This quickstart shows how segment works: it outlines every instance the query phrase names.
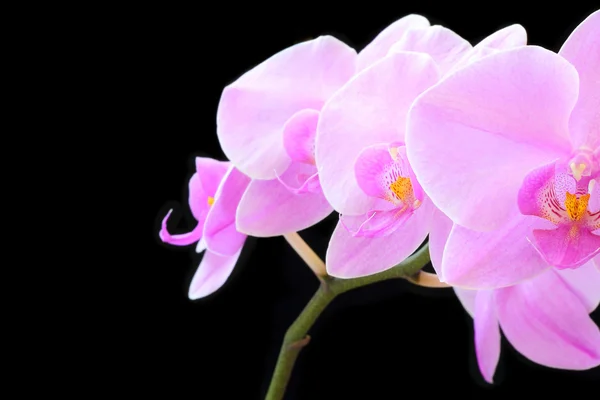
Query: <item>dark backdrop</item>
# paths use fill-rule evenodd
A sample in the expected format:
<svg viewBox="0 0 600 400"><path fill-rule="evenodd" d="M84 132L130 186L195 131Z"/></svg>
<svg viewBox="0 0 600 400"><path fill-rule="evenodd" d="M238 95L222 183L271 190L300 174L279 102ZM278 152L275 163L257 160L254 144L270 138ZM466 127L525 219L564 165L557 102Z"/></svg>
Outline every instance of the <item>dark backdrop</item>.
<svg viewBox="0 0 600 400"><path fill-rule="evenodd" d="M265 394L284 332L316 289L318 282L282 238L249 240L234 273L223 288L208 298L191 302L187 297L187 288L201 257L191 247L182 249L163 245L157 238L160 220L168 208L175 206L174 231L181 232L193 226L187 206L187 182L192 172L195 155L207 155L224 160L215 131L216 110L222 88L258 63L290 45L325 34L332 34L359 50L389 24L408 13L418 13L449 28L474 43L498 29L517 22L527 28L530 42L557 51L568 35L595 8L573 3L553 7L548 1L542 10L488 1L469 7L446 2L441 6L409 1L385 4L341 2L336 6L313 2L280 2L270 7L250 2L240 6L227 2L202 6L144 6L133 12L131 36L123 41L136 66L130 79L135 93L132 106L140 110L133 127L143 136L137 149L141 159L137 176L143 177L147 191L142 202L147 209L145 259L129 267L136 277L135 294L131 315L139 329L128 339L129 369L138 389L160 396L202 399L259 399ZM388 281L345 294L333 302L311 331L313 339L300 355L285 399L376 399L450 396L491 398L564 392L572 396L585 395L598 382L600 369L582 372L554 370L533 364L515 352L505 340L494 386L484 384L476 369L473 351L472 323L450 289L421 289L402 281ZM323 258L335 221L335 216L301 233ZM600 313L593 314L600 324Z"/></svg>

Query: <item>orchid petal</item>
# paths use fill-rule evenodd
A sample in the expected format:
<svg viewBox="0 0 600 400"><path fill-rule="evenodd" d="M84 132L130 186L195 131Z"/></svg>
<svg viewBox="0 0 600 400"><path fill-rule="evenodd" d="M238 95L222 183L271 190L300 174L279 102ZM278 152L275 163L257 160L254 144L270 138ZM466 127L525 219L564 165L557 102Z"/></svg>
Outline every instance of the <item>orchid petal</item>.
<svg viewBox="0 0 600 400"><path fill-rule="evenodd" d="M196 253L200 253L206 250L206 242L202 239L201 238L198 242L196 247L195 250Z"/></svg>
<svg viewBox="0 0 600 400"><path fill-rule="evenodd" d="M406 148L396 143L390 144L377 144L366 148L358 155L354 165L356 181L365 194L387 201L395 206L406 205L410 208L415 207L415 200L423 201L424 193L409 165L406 155Z"/></svg>
<svg viewBox="0 0 600 400"><path fill-rule="evenodd" d="M574 146L578 147L585 144L592 148L600 145L600 9L589 16L573 31L558 53L569 61L577 70L580 80L578 101L572 113L569 126Z"/></svg>
<svg viewBox="0 0 600 400"><path fill-rule="evenodd" d="M407 111L417 95L437 81L439 74L434 62L428 55L415 53L398 53L387 57L361 72L335 94L323 108L317 129L316 148L316 159L321 183L325 196L338 212L349 215L361 215L373 208L375 199L367 195L361 190L356 181L354 167L355 159L365 147L378 143L403 142Z"/></svg>
<svg viewBox="0 0 600 400"><path fill-rule="evenodd" d="M475 307L478 290L466 289L459 287L452 287L455 293L461 304L472 318L474 318L475 312Z"/></svg>
<svg viewBox="0 0 600 400"><path fill-rule="evenodd" d="M572 176L569 176L565 173L558 173L555 161L538 167L529 172L525 177L518 193L517 200L520 212L525 215L532 215L544 218L557 224L561 221L560 210L565 201L566 193L575 193L576 187L575 181Z"/></svg>
<svg viewBox="0 0 600 400"><path fill-rule="evenodd" d="M241 173L238 169L232 166L223 179L217 191L214 203L208 213L204 227L204 239L209 250L214 253L227 256L235 254L240 250L247 236L236 230L235 221L236 211L241 198L246 188L250 182L250 178Z"/></svg>
<svg viewBox="0 0 600 400"><path fill-rule="evenodd" d="M429 247L431 262L440 282L444 282L442 263L443 255L446 244L453 225L452 221L439 210L436 207L432 220L431 230L429 234Z"/></svg>
<svg viewBox="0 0 600 400"><path fill-rule="evenodd" d="M326 255L326 267L329 275L339 278L355 278L374 274L388 269L401 262L415 251L426 238L429 228L433 211L432 205L428 198L401 227L388 236L376 238L360 237L353 237L342 224L338 223L332 235Z"/></svg>
<svg viewBox="0 0 600 400"><path fill-rule="evenodd" d="M394 209L386 211L382 211L376 210L368 212L366 216L340 216L340 221L352 236L357 237L363 237L376 238L388 236L403 225L413 214L413 209Z"/></svg>
<svg viewBox="0 0 600 400"><path fill-rule="evenodd" d="M212 189L212 185L210 185L212 179L207 179L208 177L204 174L207 189L200 178L198 173L196 172L191 177L188 184L188 205L195 219L203 223L210 206L209 201L210 197L214 197L216 190L216 186L214 192ZM218 181L216 185L218 185Z"/></svg>
<svg viewBox="0 0 600 400"><path fill-rule="evenodd" d="M517 216L510 221L500 230L489 232L474 231L455 224L452 229L446 244L442 260L442 274L447 284L473 289L489 289L511 285L535 276L550 268L526 238L534 226L539 226L541 220L535 217Z"/></svg>
<svg viewBox="0 0 600 400"><path fill-rule="evenodd" d="M588 229L575 225L568 225L564 224L555 229L533 229L534 245L544 259L550 264L560 269L567 268L575 268L584 264L600 253L600 236L594 234Z"/></svg>
<svg viewBox="0 0 600 400"><path fill-rule="evenodd" d="M600 185L598 181L598 177L589 183L591 187L588 191L590 193L590 197L588 205L588 210L592 213L597 213L600 209Z"/></svg>
<svg viewBox="0 0 600 400"><path fill-rule="evenodd" d="M497 290L495 294L498 317L503 331L509 342L523 355L536 363L550 367L577 370L587 369L600 365L600 330L589 316L585 306L560 277L551 269L546 273L517 285Z"/></svg>
<svg viewBox="0 0 600 400"><path fill-rule="evenodd" d="M600 302L600 274L596 269L593 261L589 261L584 265L575 269L571 269L555 270L558 274L569 286L572 291L577 294L589 313L596 309Z"/></svg>
<svg viewBox="0 0 600 400"><path fill-rule="evenodd" d="M473 47L486 47L501 50L506 50L517 47L527 45L527 33L524 27L519 24L514 24L501 29L500 29L482 40L476 45Z"/></svg>
<svg viewBox="0 0 600 400"><path fill-rule="evenodd" d="M406 142L408 158L415 173L425 192L430 195L435 205L456 223L468 228L483 231L496 229L517 214L516 197L525 174L534 167L569 154L568 117L577 97L578 78L575 69L560 56L536 46L526 46L490 55L457 71L426 92L415 101L409 115ZM456 201L457 190L461 193L462 201Z"/></svg>
<svg viewBox="0 0 600 400"><path fill-rule="evenodd" d="M291 179L296 178L297 181L301 181L302 178L306 179L302 182L301 182L299 187L295 187L291 185L284 181L284 179L278 176L277 179L287 190L296 195L308 193L320 193L322 192L317 171L312 175L307 177L307 176L303 174L299 174L294 177L288 175L286 178Z"/></svg>
<svg viewBox="0 0 600 400"><path fill-rule="evenodd" d="M495 48L480 46L482 47L475 47L470 51L459 61L447 72L447 76L448 75L459 69L463 68L468 65L485 57L497 53L501 50L493 49Z"/></svg>
<svg viewBox="0 0 600 400"><path fill-rule="evenodd" d="M198 223L192 231L188 233L175 235L171 235L168 231L167 226L167 222L172 212L171 208L163 219L161 225L161 229L159 233L159 236L162 241L169 244L179 246L184 246L192 244L198 241L202 238L202 231L203 227L202 222Z"/></svg>
<svg viewBox="0 0 600 400"><path fill-rule="evenodd" d="M259 237L267 237L276 236L305 229L319 222L332 212L331 207L321 192L308 192L297 195L291 192L277 180L252 180L240 202L236 217L238 230L252 236ZM281 178L286 181L301 174L307 175L316 171L315 167L309 165L293 162Z"/></svg>
<svg viewBox="0 0 600 400"><path fill-rule="evenodd" d="M196 171L195 178L190 179L190 196L192 193L192 185L197 193L193 202L190 197L190 207L194 214L194 206L201 205L200 212L205 215L208 210L208 197L215 197L218 188L227 171L230 167L231 163L227 161L220 161L206 157L196 157L195 162Z"/></svg>
<svg viewBox="0 0 600 400"><path fill-rule="evenodd" d="M199 266L192 279L189 290L188 296L192 301L209 295L213 293L221 287L222 287L231 274L241 253L241 249L236 253L229 256L223 256L210 251L206 251Z"/></svg>
<svg viewBox="0 0 600 400"><path fill-rule="evenodd" d="M393 161L389 151L388 144L378 144L365 148L357 157L355 164L355 172L356 182L363 192L369 196L385 199L388 197L389 185L381 178L385 173L387 168Z"/></svg>
<svg viewBox="0 0 600 400"><path fill-rule="evenodd" d="M437 25L433 26L410 30L395 44L389 49L389 54L406 51L424 53L430 55L438 65L442 75L446 74L464 55L472 49L471 44L454 32L444 27Z"/></svg>
<svg viewBox="0 0 600 400"><path fill-rule="evenodd" d="M285 150L290 158L294 161L315 165L314 153L316 130L319 117L319 112L311 109L304 109L293 115L285 124L283 128L283 137Z"/></svg>
<svg viewBox="0 0 600 400"><path fill-rule="evenodd" d="M460 61L456 63L448 74L484 57L504 50L508 50L517 47L527 45L527 34L524 28L518 24L514 24L497 31L485 38L472 48Z"/></svg>
<svg viewBox="0 0 600 400"><path fill-rule="evenodd" d="M363 50L359 52L357 59L357 73L371 65L380 59L386 56L391 46L403 37L409 29L420 28L424 28L429 26L429 22L425 17L415 14L411 14L400 19L390 25L377 35Z"/></svg>
<svg viewBox="0 0 600 400"><path fill-rule="evenodd" d="M285 122L297 112L307 108L319 110L330 96L355 74L356 51L331 36L322 36L316 39L294 45L278 53L246 73L223 90L217 113L217 132L220 143L226 156L245 174L255 179L274 179L277 173L281 174L290 164L290 160L284 148L282 130Z"/></svg>
<svg viewBox="0 0 600 400"><path fill-rule="evenodd" d="M553 161L528 173L518 194L518 205L522 214L539 216L559 226L547 230L537 229L533 231L533 243L545 261L558 268L574 268L582 265L600 251L600 237L590 232L593 227L589 226L591 218L584 214L583 221L571 220L568 216L569 207L565 201L567 194L577 193L576 180L566 172L561 172Z"/></svg>
<svg viewBox="0 0 600 400"><path fill-rule="evenodd" d="M493 376L500 357L501 343L501 339L500 330L496 313L494 301L494 290L482 290L477 292L475 303L474 332L475 348L479 369L486 382L493 383Z"/></svg>

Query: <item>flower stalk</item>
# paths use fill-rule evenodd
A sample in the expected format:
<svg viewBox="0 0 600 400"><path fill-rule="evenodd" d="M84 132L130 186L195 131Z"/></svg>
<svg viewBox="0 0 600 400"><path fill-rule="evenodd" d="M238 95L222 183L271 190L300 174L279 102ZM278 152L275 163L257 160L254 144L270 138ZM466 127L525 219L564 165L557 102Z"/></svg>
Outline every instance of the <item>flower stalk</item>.
<svg viewBox="0 0 600 400"><path fill-rule="evenodd" d="M318 289L299 316L289 328L286 333L284 339L270 385L265 400L282 400L296 360L301 350L310 341L309 331L319 316L331 301L338 295L353 289L388 279L416 277L421 269L430 261L428 242L403 262L385 271L372 275L351 279L340 279L327 276L320 277L321 283Z"/></svg>

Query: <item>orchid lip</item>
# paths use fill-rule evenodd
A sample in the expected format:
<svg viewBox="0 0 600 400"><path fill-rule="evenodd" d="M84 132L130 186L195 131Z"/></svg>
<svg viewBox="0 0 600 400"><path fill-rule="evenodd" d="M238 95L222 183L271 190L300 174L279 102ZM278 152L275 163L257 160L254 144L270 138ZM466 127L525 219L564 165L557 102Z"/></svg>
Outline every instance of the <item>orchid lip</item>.
<svg viewBox="0 0 600 400"><path fill-rule="evenodd" d="M342 218L342 223L352 236L377 237L387 236L405 222L422 204L422 200L415 195L415 187L419 188L406 157L406 151L404 145L398 142L393 142L388 144L378 144L365 148L358 156L355 162L355 176L358 184L365 194L374 199L374 208L363 215L363 219L357 229L351 229Z"/></svg>
<svg viewBox="0 0 600 400"><path fill-rule="evenodd" d="M567 163L557 160L531 171L526 177L518 194L518 205L523 215L533 215L549 221L555 225L556 229L534 229L532 243L544 260L557 268L578 268L600 251L600 237L592 232L600 228L600 211L598 207L596 180L589 177L594 169L586 154L579 152Z"/></svg>

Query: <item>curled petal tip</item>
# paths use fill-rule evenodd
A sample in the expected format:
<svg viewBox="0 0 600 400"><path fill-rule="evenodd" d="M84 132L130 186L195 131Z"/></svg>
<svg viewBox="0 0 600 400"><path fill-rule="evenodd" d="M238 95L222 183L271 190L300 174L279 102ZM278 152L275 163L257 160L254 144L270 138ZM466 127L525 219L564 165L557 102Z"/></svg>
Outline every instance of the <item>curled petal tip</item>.
<svg viewBox="0 0 600 400"><path fill-rule="evenodd" d="M159 232L159 236L162 241L166 243L169 239L171 237L167 229L167 222L173 210L174 209L170 209L166 214L161 223L161 229Z"/></svg>
<svg viewBox="0 0 600 400"><path fill-rule="evenodd" d="M162 221L161 225L161 229L159 232L159 236L162 242L178 246L185 246L197 242L202 238L202 234L203 224L198 223L195 228L191 231L187 233L182 234L172 235L168 232L167 226L167 222L173 210L174 209L170 209L165 216Z"/></svg>

